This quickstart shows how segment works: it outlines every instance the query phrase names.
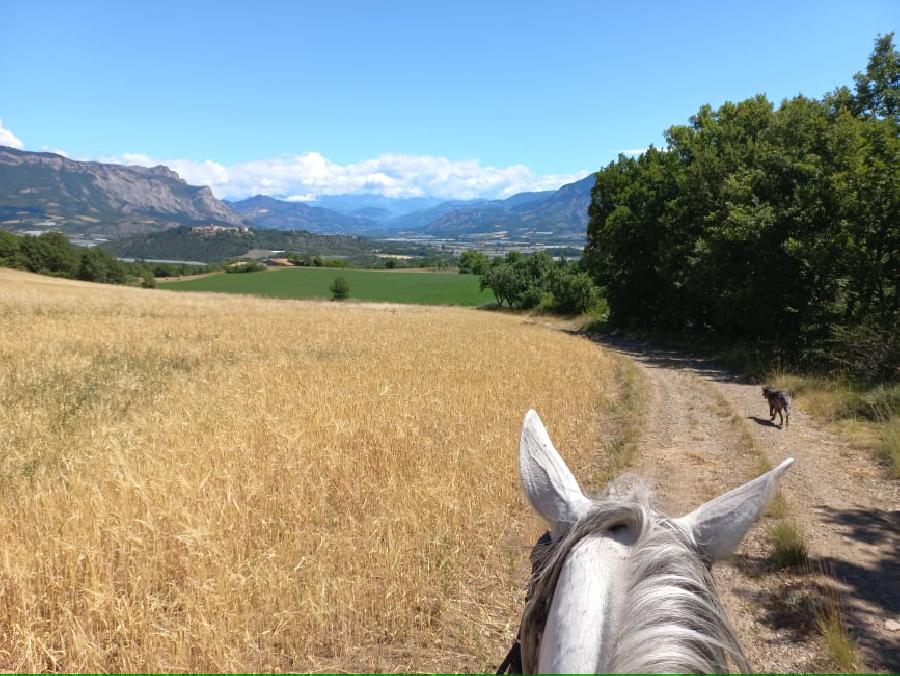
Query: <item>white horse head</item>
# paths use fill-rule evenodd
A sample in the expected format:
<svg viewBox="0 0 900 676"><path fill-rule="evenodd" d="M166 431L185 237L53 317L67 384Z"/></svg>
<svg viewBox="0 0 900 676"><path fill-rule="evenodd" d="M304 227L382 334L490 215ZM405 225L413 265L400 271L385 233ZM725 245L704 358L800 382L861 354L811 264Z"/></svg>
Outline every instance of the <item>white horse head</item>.
<svg viewBox="0 0 900 676"><path fill-rule="evenodd" d="M536 511L550 523L551 540L534 577L521 628L523 671L586 673L724 672L733 667L745 671L749 668L717 597L710 571L712 562L730 555L776 491L778 479L793 462L790 458L768 473L706 503L681 518L670 519L654 512L641 481L630 478L617 479L600 497L588 498L553 445L537 414L530 410L525 417L519 449L519 467L525 494Z"/></svg>

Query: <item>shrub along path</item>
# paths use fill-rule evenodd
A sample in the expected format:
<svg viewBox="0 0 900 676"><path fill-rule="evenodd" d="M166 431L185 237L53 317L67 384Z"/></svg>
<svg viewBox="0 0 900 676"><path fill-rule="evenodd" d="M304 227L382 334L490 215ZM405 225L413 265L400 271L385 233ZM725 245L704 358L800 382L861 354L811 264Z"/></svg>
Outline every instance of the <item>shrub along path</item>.
<svg viewBox="0 0 900 676"><path fill-rule="evenodd" d="M900 620L900 484L889 479L868 451L852 448L819 426L795 406L789 429L780 429L768 421L768 406L757 385L752 385L710 363L634 342L605 342L608 347L635 360L651 383L644 432L635 465L637 472L650 480L665 511L676 516L688 512L705 500L737 486L791 455L797 460L782 482L786 506L780 513L773 509L749 532L733 561L714 568L724 601L755 671L816 671L835 667L815 620L815 609L834 587L839 589L843 616L869 670L900 671L900 631L892 630ZM770 559L774 548L769 533L775 521L785 517L798 523L809 554L809 563L778 570Z"/></svg>

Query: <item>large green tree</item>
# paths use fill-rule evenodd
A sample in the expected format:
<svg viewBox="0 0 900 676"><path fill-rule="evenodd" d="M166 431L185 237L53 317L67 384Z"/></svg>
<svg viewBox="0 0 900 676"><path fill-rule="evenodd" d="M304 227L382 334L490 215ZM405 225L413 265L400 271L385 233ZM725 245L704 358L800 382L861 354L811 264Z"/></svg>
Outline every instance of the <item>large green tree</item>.
<svg viewBox="0 0 900 676"><path fill-rule="evenodd" d="M898 215L898 57L890 35L879 38L865 73L857 74L855 91L843 88L819 100L798 96L775 107L762 95L714 109L705 105L685 124L667 130L665 150L650 149L638 158L621 157L598 174L592 197L585 262L597 281L606 288L613 321L637 326L708 333L719 337L769 343L798 358L839 358L842 349L863 339L888 346L877 360L860 370L890 373L896 365L898 316L897 262L900 257Z"/></svg>

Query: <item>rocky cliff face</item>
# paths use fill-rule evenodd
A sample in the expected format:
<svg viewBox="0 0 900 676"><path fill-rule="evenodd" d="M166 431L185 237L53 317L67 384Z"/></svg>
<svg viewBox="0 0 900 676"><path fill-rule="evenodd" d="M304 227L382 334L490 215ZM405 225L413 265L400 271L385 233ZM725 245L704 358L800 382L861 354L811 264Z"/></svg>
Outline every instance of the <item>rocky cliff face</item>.
<svg viewBox="0 0 900 676"><path fill-rule="evenodd" d="M189 185L170 169L163 166L149 168L77 161L56 154L28 152L0 146L0 226L9 229L52 224L59 228L112 235L157 231L188 224L241 225L244 220L225 204L214 197L209 188Z"/></svg>

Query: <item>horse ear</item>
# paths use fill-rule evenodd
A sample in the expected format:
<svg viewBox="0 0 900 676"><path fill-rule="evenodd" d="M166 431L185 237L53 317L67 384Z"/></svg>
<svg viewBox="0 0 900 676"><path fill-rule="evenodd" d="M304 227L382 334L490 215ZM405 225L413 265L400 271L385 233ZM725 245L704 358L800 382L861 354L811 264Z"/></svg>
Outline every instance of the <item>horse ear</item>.
<svg viewBox="0 0 900 676"><path fill-rule="evenodd" d="M524 419L519 448L519 470L525 494L535 511L550 523L552 539L557 540L571 524L575 523L589 510L591 503L581 490L576 480L555 448L537 413L530 409Z"/></svg>
<svg viewBox="0 0 900 676"><path fill-rule="evenodd" d="M788 458L776 468L741 486L702 505L689 514L674 520L692 533L699 549L710 561L726 558L735 551L746 532L757 519L767 503L775 494L779 477L794 463L794 458Z"/></svg>

